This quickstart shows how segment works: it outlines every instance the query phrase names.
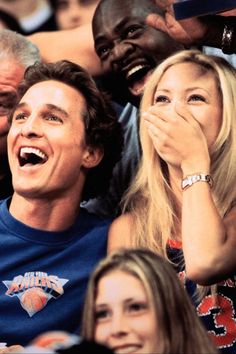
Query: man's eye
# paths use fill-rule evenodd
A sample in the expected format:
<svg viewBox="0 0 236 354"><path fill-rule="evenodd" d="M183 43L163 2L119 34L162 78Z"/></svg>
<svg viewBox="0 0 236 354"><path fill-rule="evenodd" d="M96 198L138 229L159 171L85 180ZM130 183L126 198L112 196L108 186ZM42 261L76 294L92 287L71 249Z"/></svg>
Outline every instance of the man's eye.
<svg viewBox="0 0 236 354"><path fill-rule="evenodd" d="M0 104L0 108L6 109L10 109L9 110L13 108L14 106L14 101L13 103L11 102L1 102Z"/></svg>
<svg viewBox="0 0 236 354"><path fill-rule="evenodd" d="M96 50L97 54L101 60L102 59L103 59L108 56L109 51L109 47L107 46L101 46L103 47L98 47Z"/></svg>
<svg viewBox="0 0 236 354"><path fill-rule="evenodd" d="M191 95L188 99L188 101L200 101L205 102L206 101L204 97L200 95L194 94L195 95Z"/></svg>
<svg viewBox="0 0 236 354"><path fill-rule="evenodd" d="M62 123L63 122L61 118L55 115L46 115L45 119L49 121L55 122L59 122Z"/></svg>
<svg viewBox="0 0 236 354"><path fill-rule="evenodd" d="M14 102L0 102L0 116L8 115L14 107Z"/></svg>
<svg viewBox="0 0 236 354"><path fill-rule="evenodd" d="M18 113L14 115L13 118L15 120L23 120L27 118L27 115L24 113Z"/></svg>
<svg viewBox="0 0 236 354"><path fill-rule="evenodd" d="M155 99L155 103L161 102L166 103L170 101L167 96L161 95L157 96Z"/></svg>
<svg viewBox="0 0 236 354"><path fill-rule="evenodd" d="M138 25L134 26L130 26L126 31L126 36L129 37L134 37L135 35L140 33L140 28L141 30L140 26L136 26Z"/></svg>

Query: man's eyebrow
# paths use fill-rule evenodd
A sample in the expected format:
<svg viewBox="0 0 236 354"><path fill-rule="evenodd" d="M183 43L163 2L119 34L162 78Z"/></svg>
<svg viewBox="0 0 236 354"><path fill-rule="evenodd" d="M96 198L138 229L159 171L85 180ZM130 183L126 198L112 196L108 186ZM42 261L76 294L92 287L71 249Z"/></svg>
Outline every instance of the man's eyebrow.
<svg viewBox="0 0 236 354"><path fill-rule="evenodd" d="M123 29L125 25L131 21L135 20L134 19L129 17L125 17L115 26L114 30L117 34L118 31L118 33Z"/></svg>
<svg viewBox="0 0 236 354"><path fill-rule="evenodd" d="M51 111L56 112L60 114L62 114L66 117L70 116L69 115L65 110L60 107L57 106L53 104L47 103L48 104L44 104L44 107L43 105L42 109L46 109ZM19 109L23 108L27 108L28 106L28 104L24 102L20 102L16 107L16 110Z"/></svg>
<svg viewBox="0 0 236 354"><path fill-rule="evenodd" d="M124 25L131 19L128 17L123 18L119 23L117 23L113 30L114 32L119 34L119 33L124 27ZM95 39L94 41L95 45L99 45L101 41L102 42L107 41L106 35L102 34L98 34Z"/></svg>
<svg viewBox="0 0 236 354"><path fill-rule="evenodd" d="M60 107L53 104L47 103L49 104L45 104L46 108L55 112L59 112L57 113L62 114L66 117L70 116L69 115L65 110Z"/></svg>
<svg viewBox="0 0 236 354"><path fill-rule="evenodd" d="M22 103L19 103L16 105L15 110L26 107L27 106L26 103L20 102Z"/></svg>

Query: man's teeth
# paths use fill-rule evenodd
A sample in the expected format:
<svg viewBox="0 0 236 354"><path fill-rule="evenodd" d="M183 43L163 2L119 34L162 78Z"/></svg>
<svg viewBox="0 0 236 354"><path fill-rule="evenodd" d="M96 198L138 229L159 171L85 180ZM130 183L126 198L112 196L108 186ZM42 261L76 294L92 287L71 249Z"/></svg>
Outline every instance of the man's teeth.
<svg viewBox="0 0 236 354"><path fill-rule="evenodd" d="M128 78L136 72L142 69L143 67L144 69L144 65L138 65L134 67L130 70L129 71L127 74L127 78Z"/></svg>
<svg viewBox="0 0 236 354"><path fill-rule="evenodd" d="M45 161L47 160L47 156L40 150L38 148L28 147L22 147L20 150L20 157L25 158L26 158L28 154L34 154L41 158L41 159Z"/></svg>

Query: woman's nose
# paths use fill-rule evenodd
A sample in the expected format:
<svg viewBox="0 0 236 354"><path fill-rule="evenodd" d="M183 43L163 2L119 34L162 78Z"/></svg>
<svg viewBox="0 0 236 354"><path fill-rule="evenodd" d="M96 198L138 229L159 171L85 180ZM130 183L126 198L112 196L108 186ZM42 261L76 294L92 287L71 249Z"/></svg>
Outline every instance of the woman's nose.
<svg viewBox="0 0 236 354"><path fill-rule="evenodd" d="M121 336L125 336L129 331L129 327L128 322L124 315L120 314L116 314L113 318L112 320L111 327L111 333L112 335L117 337Z"/></svg>

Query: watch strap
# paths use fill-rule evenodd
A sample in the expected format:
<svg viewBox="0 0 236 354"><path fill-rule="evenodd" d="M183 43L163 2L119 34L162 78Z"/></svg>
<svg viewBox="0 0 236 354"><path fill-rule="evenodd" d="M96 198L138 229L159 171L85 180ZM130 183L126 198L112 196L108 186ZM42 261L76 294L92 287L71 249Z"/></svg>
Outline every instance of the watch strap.
<svg viewBox="0 0 236 354"><path fill-rule="evenodd" d="M213 186L213 182L212 177L208 174L200 173L196 173L198 174L189 175L185 177L182 181L182 190L184 190L186 189L195 183L198 182L202 181L203 182L207 182L210 186L211 187Z"/></svg>

